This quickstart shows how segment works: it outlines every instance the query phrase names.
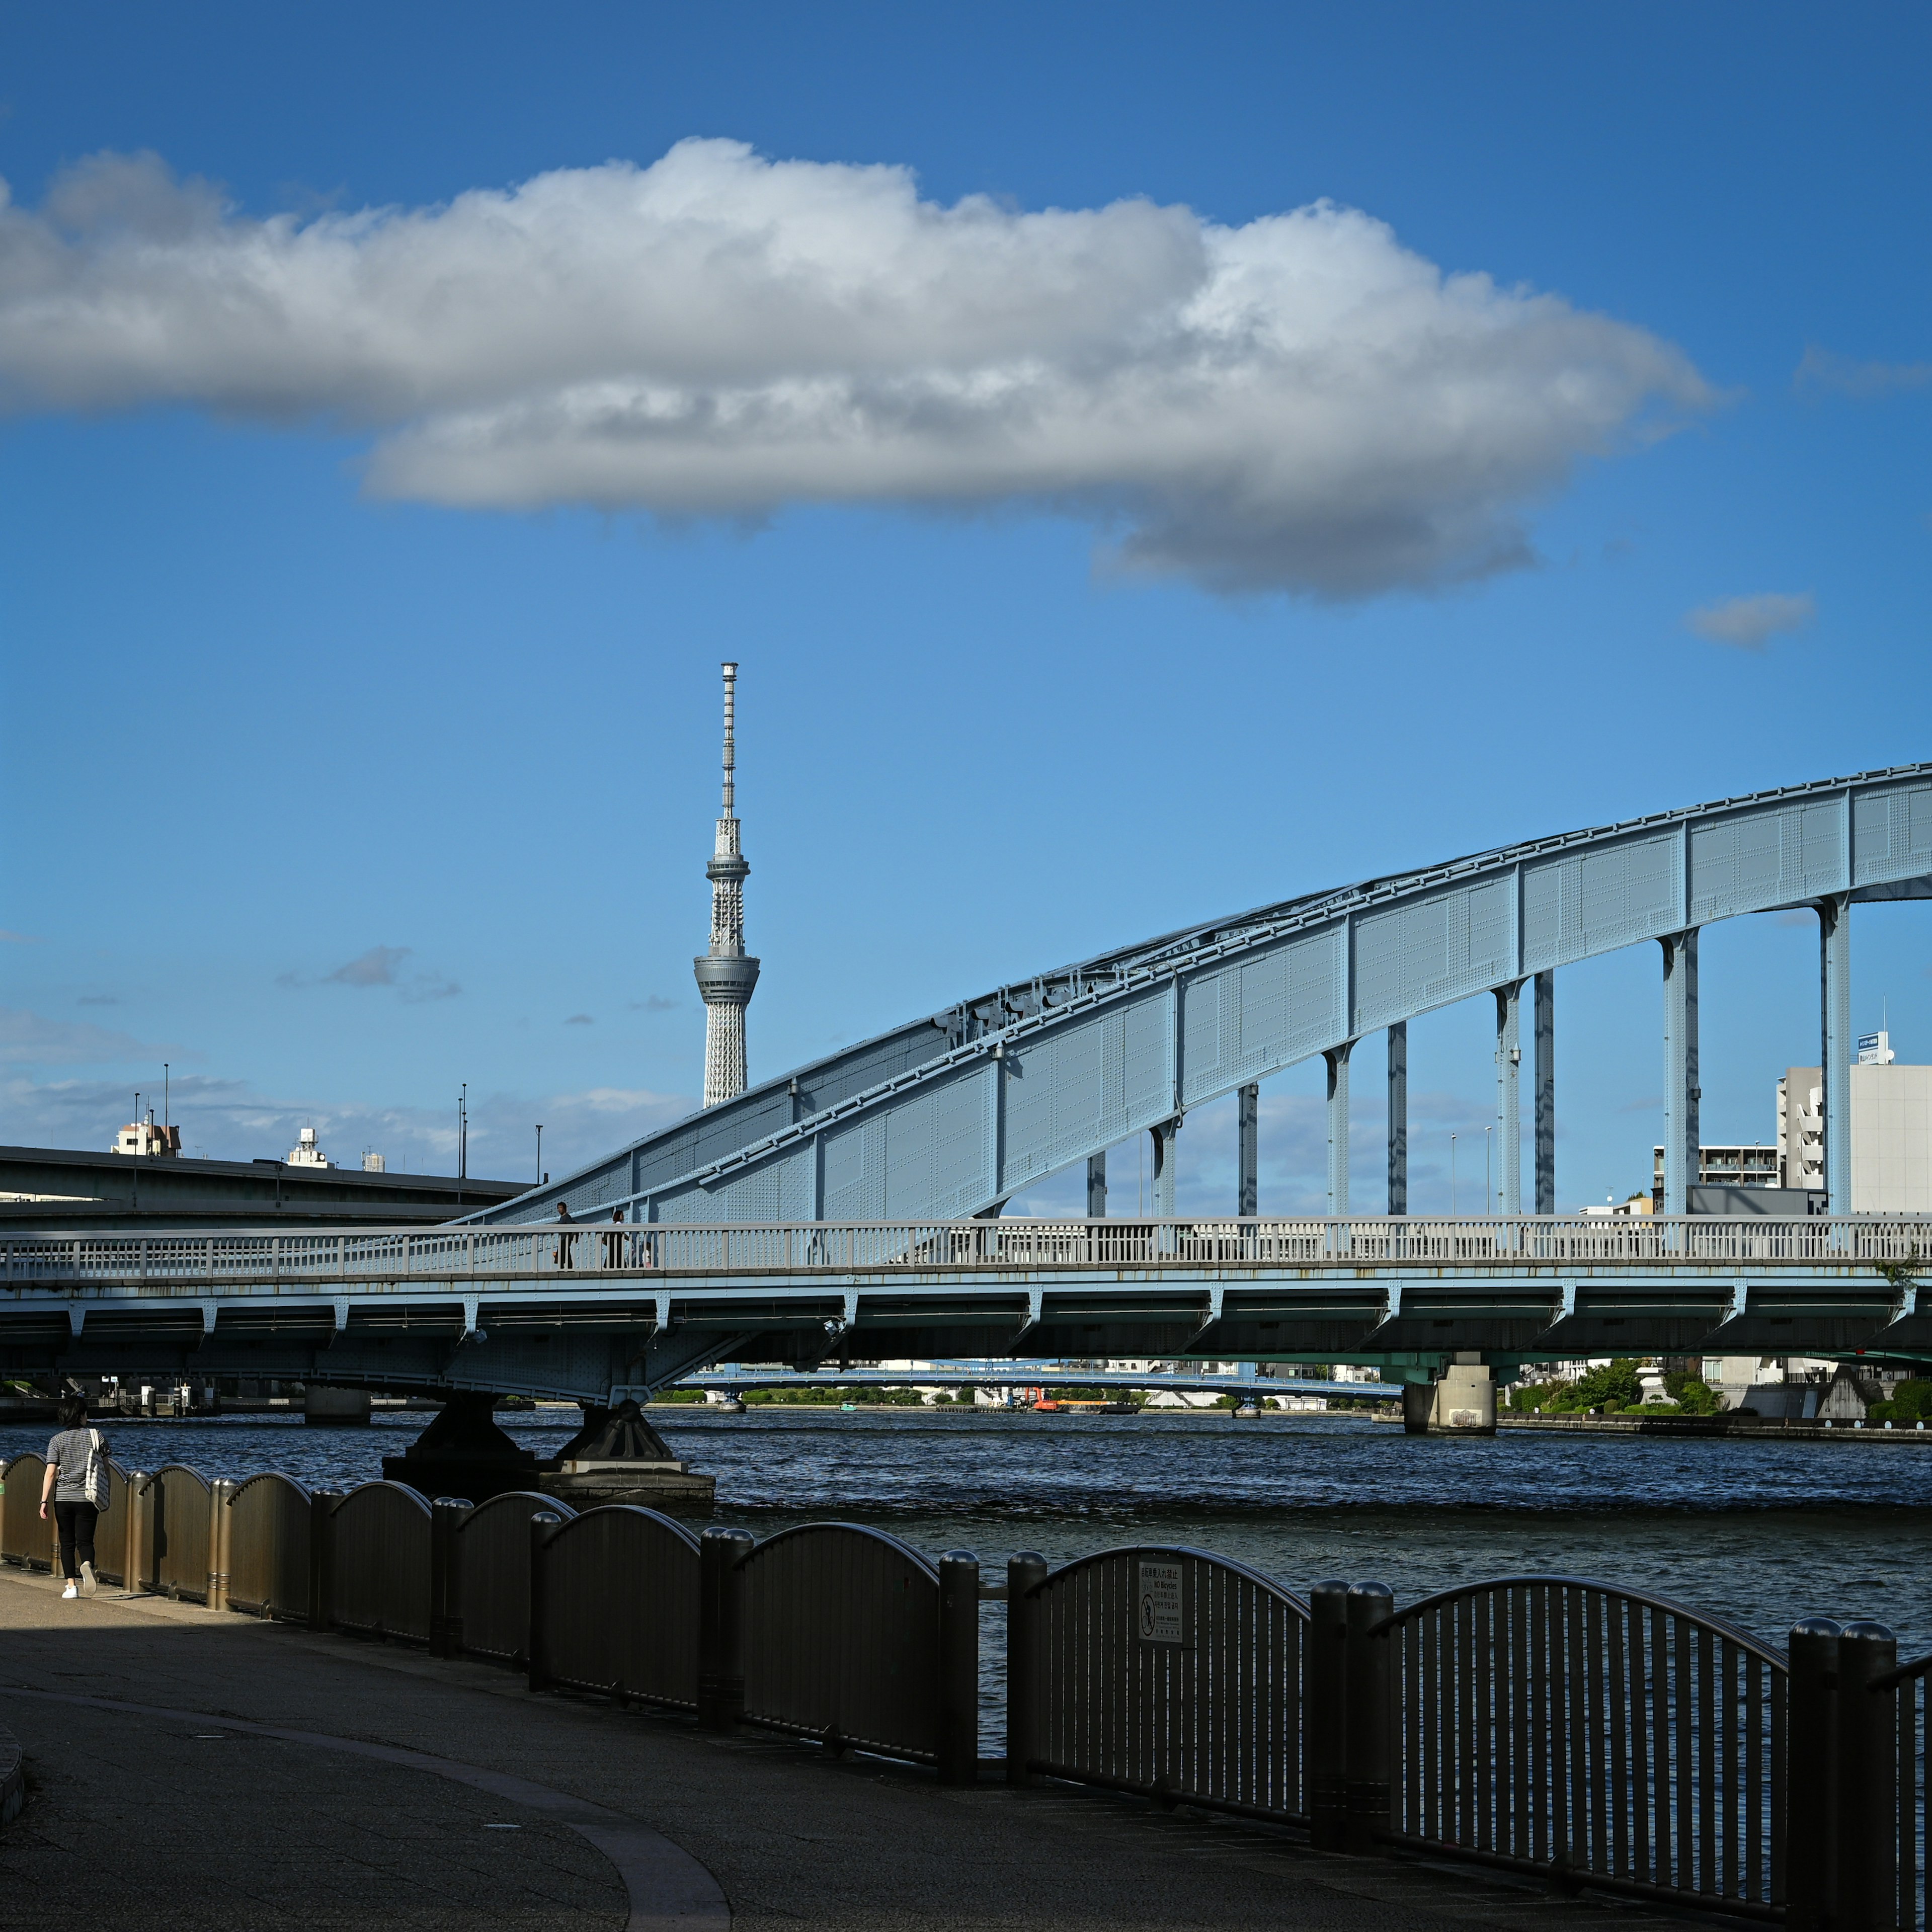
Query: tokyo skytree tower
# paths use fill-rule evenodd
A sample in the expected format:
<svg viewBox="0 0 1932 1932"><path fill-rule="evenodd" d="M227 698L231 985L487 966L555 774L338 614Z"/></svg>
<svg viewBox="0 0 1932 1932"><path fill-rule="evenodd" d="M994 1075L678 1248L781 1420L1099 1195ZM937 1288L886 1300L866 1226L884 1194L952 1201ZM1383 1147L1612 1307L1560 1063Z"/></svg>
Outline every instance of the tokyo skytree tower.
<svg viewBox="0 0 1932 1932"><path fill-rule="evenodd" d="M734 812L734 711L736 663L723 664L724 698L722 811L716 824L713 855L706 869L713 887L710 951L694 961L694 976L706 1006L706 1022L704 1106L710 1107L742 1094L748 1084L744 1012L755 988L760 962L745 955L742 884L750 868L740 852L740 824Z"/></svg>

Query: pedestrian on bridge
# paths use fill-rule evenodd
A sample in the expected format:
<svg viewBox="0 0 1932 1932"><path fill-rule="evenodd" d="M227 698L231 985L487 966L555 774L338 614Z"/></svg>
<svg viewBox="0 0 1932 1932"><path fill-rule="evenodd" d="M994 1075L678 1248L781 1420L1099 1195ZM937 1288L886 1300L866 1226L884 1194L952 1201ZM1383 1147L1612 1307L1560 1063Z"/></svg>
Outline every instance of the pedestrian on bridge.
<svg viewBox="0 0 1932 1932"><path fill-rule="evenodd" d="M613 1270L622 1268L625 1264L625 1237L620 1234L610 1234L604 1236L606 1268ZM614 1224L622 1225L625 1221L625 1208L620 1203L614 1208L610 1219Z"/></svg>
<svg viewBox="0 0 1932 1932"><path fill-rule="evenodd" d="M62 1575L66 1580L62 1598L92 1597L98 1587L94 1568L94 1535L98 1518L110 1502L110 1466L108 1448L100 1431L87 1426L86 1401L76 1396L60 1402L57 1415L62 1427L48 1444L40 1516L46 1520L50 1504L57 1528Z"/></svg>
<svg viewBox="0 0 1932 1932"><path fill-rule="evenodd" d="M560 1269L574 1270L574 1235L568 1234L561 1235L556 1246L555 1264ZM566 1201L560 1199L557 1206L557 1222L567 1226L574 1225Z"/></svg>

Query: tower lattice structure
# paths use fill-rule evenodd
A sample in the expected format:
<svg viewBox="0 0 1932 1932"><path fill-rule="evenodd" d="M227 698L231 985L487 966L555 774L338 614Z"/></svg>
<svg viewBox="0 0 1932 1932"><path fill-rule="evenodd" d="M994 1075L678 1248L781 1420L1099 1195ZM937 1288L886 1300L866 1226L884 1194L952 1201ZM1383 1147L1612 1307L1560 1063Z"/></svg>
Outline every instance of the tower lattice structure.
<svg viewBox="0 0 1932 1932"><path fill-rule="evenodd" d="M707 1108L737 1096L748 1086L745 1013L757 982L760 962L744 950L743 882L750 869L741 851L740 823L734 812L734 727L736 663L723 664L724 704L722 809L716 824L713 854L706 869L713 890L710 950L693 962L695 978L706 1006L706 1024L704 1103Z"/></svg>

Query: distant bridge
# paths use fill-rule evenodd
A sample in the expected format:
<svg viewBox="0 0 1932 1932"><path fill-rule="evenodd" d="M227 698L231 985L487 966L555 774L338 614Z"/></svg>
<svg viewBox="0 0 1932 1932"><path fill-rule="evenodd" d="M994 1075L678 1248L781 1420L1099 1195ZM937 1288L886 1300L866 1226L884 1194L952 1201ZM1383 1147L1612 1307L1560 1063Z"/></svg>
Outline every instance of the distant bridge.
<svg viewBox="0 0 1932 1932"><path fill-rule="evenodd" d="M463 1388L604 1400L613 1390L647 1393L728 1360L813 1370L830 1361L978 1358L1353 1363L1426 1372L1456 1352L1478 1351L1498 1364L1616 1354L1855 1354L1932 1360L1932 1306L1915 1274L1932 1250L1932 1218L1853 1216L1798 1220L1635 1217L934 1222L692 1227L618 1225L212 1234L37 1236L0 1240L0 1372L243 1374L387 1388Z"/></svg>
<svg viewBox="0 0 1932 1932"><path fill-rule="evenodd" d="M1174 1394L1230 1394L1257 1400L1277 1395L1394 1401L1401 1400L1402 1383L1363 1382L1262 1376L1256 1363L1242 1364L1234 1372L1138 1371L1070 1366L1054 1361L988 1358L921 1363L903 1368L861 1367L805 1371L730 1362L685 1378L678 1387L742 1395L760 1389L823 1389L832 1393L862 1388L1039 1388L1045 1391L1091 1387L1120 1391L1153 1390Z"/></svg>
<svg viewBox="0 0 1932 1932"><path fill-rule="evenodd" d="M1330 1214L1352 1214L1348 1118L1351 1054L1371 1034L1387 1036L1387 1212L1408 1210L1407 1022L1470 997L1495 1000L1497 1181L1485 1210L1510 1216L1522 1211L1519 1090L1526 1046L1533 1052L1534 1211L1556 1213L1555 974L1561 968L1647 940L1660 944L1665 1213L1682 1215L1698 1169L1698 932L1711 922L1750 914L1803 907L1820 919L1825 1179L1833 1213L1851 1210L1850 911L1854 903L1932 897L1932 764L1918 764L1762 792L1530 842L1286 901L1174 932L1004 986L781 1076L476 1218L496 1225L551 1218L560 1200L581 1216L623 1204L630 1220L675 1224L963 1219L989 1214L1054 1175L1086 1162L1088 1215L1107 1212L1106 1150L1143 1131L1153 1136L1154 1217L1174 1214L1173 1141L1190 1109L1238 1092L1240 1149L1234 1211L1256 1212L1258 1082L1318 1054L1328 1068ZM1520 1006L1532 993L1528 1041Z"/></svg>

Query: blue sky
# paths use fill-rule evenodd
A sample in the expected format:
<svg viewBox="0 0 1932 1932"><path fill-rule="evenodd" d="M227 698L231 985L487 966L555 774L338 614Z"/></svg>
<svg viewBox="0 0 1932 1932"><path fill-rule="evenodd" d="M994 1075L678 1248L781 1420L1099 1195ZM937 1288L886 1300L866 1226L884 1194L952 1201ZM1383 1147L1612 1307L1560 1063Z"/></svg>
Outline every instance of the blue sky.
<svg viewBox="0 0 1932 1932"><path fill-rule="evenodd" d="M117 4L14 20L0 75L0 493L5 847L0 878L0 1140L102 1148L167 1060L188 1146L230 1158L280 1154L308 1120L337 1157L446 1166L458 1083L470 1084L472 1172L524 1174L539 1120L553 1171L684 1111L700 1083L702 1021L688 964L705 938L721 657L738 659L754 1076L1013 976L1227 910L1538 833L1926 755L1925 597L1932 557L1924 15L1906 7L776 8L348 6L273 11L202 4L185 22ZM1560 976L1563 1205L1641 1185L1660 1121L1659 964L1648 947ZM1703 945L1705 1137L1770 1138L1776 1075L1816 1054L1815 928L1764 918L1712 930ZM1264 271L1374 295L1335 326L1298 316L1314 386L1221 338L1211 368L1162 335L1148 288L1266 241ZM1491 1100L1486 1001L1412 1029L1414 1208L1447 1208L1450 1130L1467 1208ZM615 160L760 210L807 270L679 284L668 226L635 262ZM1909 904L1855 914L1856 1022L1888 1012L1901 1058L1932 1059L1932 924ZM669 458L580 429L583 381L612 381L588 317L608 298L619 321L656 303L651 381L686 414ZM1298 1069L1264 1088L1264 1211L1319 1203L1318 1073ZM1183 1206L1222 1206L1232 1189L1227 1107L1191 1118L1181 1142ZM800 361L833 280L845 331L876 328L878 364ZM272 328L206 288L260 252L282 307ZM727 393L792 410L784 447L710 429ZM1364 1185L1379 1174L1373 1046L1358 1055ZM1025 434L974 398L1030 370ZM1148 425L1122 446L1102 364ZM911 171L896 212L868 167ZM491 255L512 214L534 254ZM1340 214L1265 226L1326 199Z"/></svg>

